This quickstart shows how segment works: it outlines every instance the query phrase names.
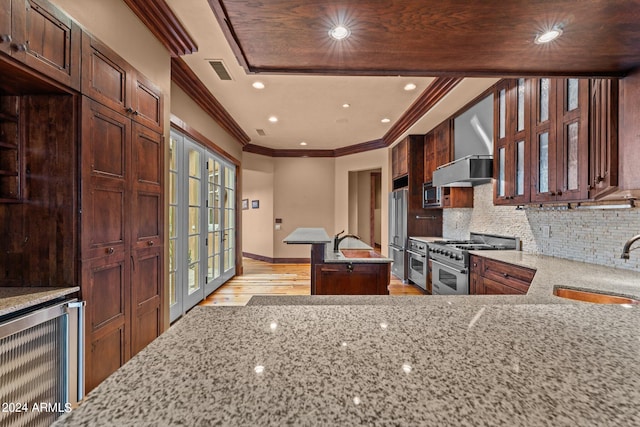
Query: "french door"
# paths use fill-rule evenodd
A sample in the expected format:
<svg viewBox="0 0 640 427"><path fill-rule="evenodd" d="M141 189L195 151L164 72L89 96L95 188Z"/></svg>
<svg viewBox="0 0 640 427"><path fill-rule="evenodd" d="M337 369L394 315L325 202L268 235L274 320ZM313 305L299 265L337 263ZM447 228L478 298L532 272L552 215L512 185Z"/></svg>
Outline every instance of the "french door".
<svg viewBox="0 0 640 427"><path fill-rule="evenodd" d="M172 130L170 143L169 230L169 290L170 320L173 321L214 291L235 274L235 241L236 171L234 165L178 132Z"/></svg>

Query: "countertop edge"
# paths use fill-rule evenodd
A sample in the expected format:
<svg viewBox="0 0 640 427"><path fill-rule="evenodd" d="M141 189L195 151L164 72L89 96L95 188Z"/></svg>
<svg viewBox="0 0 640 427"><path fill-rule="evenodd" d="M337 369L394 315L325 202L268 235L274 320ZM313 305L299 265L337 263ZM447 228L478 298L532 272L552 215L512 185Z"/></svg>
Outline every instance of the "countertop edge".
<svg viewBox="0 0 640 427"><path fill-rule="evenodd" d="M58 287L54 288L44 287L0 287L0 316L9 315L16 312L69 295L80 291L79 286L73 287Z"/></svg>

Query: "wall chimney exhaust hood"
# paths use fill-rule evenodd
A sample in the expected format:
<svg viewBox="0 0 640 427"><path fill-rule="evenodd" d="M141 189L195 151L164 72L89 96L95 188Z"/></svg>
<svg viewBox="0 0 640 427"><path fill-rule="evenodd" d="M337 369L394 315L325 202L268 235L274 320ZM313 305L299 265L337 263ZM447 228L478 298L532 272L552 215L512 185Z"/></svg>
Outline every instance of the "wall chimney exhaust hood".
<svg viewBox="0 0 640 427"><path fill-rule="evenodd" d="M493 174L493 159L491 155L469 155L439 167L433 173L433 186L454 187L469 187L490 182Z"/></svg>
<svg viewBox="0 0 640 427"><path fill-rule="evenodd" d="M493 175L493 112L494 104L493 95L491 94L454 118L453 125L454 161L438 167L433 173L432 184L436 186L453 187L468 187L489 182Z"/></svg>

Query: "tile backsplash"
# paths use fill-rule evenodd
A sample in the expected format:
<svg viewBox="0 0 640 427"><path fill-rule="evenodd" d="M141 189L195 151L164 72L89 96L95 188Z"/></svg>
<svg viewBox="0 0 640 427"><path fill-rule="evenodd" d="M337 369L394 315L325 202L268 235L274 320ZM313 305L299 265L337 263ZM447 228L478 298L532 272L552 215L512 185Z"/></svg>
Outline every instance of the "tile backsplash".
<svg viewBox="0 0 640 427"><path fill-rule="evenodd" d="M638 249L631 252L629 261L620 258L624 244L629 238L640 233L640 208L627 209L589 210L552 210L536 209L518 210L514 207L493 206L492 183L474 187L474 209L444 209L443 220L443 237L451 239L461 239L468 238L471 231L520 237L524 251L537 253L596 264L640 271L640 241L631 246Z"/></svg>

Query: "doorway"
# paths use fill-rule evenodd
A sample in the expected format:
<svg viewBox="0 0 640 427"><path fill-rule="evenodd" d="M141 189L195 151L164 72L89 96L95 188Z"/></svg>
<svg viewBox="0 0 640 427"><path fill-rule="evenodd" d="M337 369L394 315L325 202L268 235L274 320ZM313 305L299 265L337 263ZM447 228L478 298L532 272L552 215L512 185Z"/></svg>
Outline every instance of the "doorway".
<svg viewBox="0 0 640 427"><path fill-rule="evenodd" d="M381 179L382 173L381 169L374 169L370 170L349 172L349 205L348 226L349 232L357 235L366 243L375 248L380 248L381 244L381 231L382 227L381 222L381 196L382 186Z"/></svg>

